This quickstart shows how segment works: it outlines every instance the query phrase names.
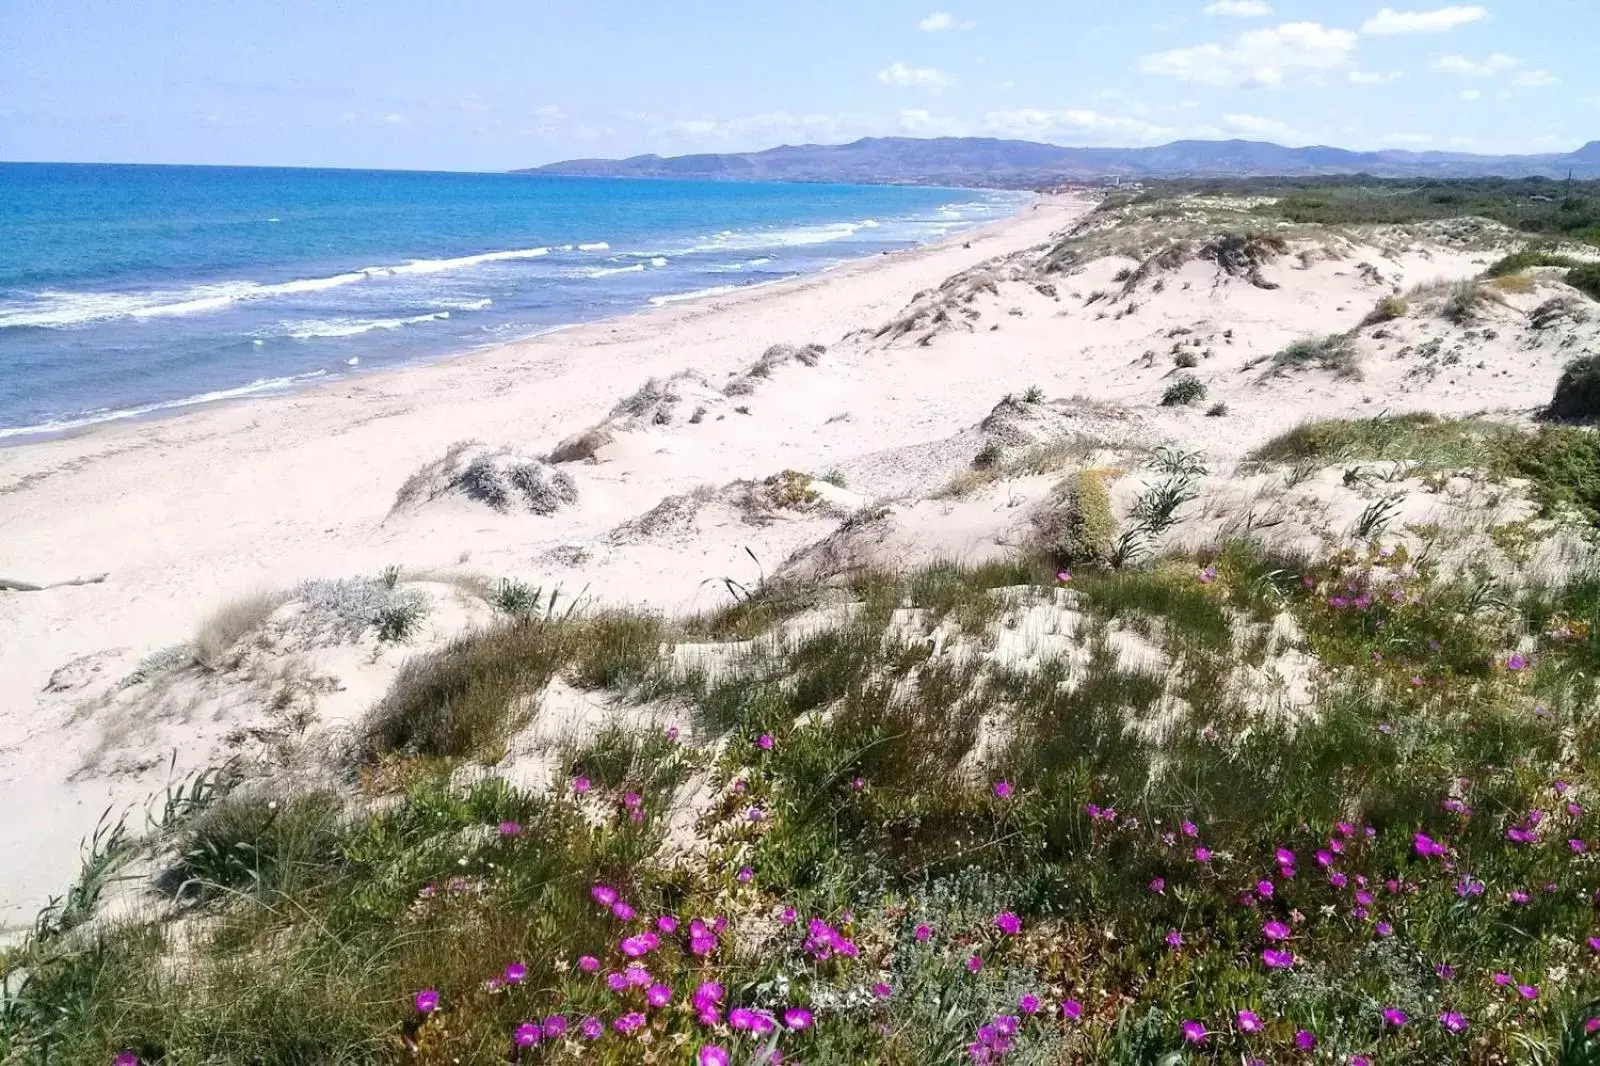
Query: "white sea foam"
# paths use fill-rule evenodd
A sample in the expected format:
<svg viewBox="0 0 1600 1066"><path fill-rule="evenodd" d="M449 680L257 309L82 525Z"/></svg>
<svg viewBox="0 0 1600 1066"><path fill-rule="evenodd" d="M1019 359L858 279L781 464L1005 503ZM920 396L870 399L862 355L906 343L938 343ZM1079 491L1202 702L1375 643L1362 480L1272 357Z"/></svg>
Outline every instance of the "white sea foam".
<svg viewBox="0 0 1600 1066"><path fill-rule="evenodd" d="M540 258L550 253L547 247L498 251L445 259L413 260L394 266L380 266L328 276L273 283L239 281L197 285L186 289L140 293L82 293L41 290L31 302L0 308L0 328L60 328L119 318L152 318L178 316L222 310L234 304L318 292L384 277L426 274L465 269L487 263Z"/></svg>
<svg viewBox="0 0 1600 1066"><path fill-rule="evenodd" d="M665 257L659 256L655 256L650 259L650 264L655 267L664 267L668 265L669 260Z"/></svg>
<svg viewBox="0 0 1600 1066"><path fill-rule="evenodd" d="M258 379L247 385L203 393L174 400L122 409L102 409L74 417L29 426L0 428L0 439L63 432L111 421L133 418L153 413L288 389L299 383L323 377L327 371L320 370L309 373L285 377Z"/></svg>
<svg viewBox="0 0 1600 1066"><path fill-rule="evenodd" d="M600 241L602 242L584 243L577 244L577 250L587 252L609 250L610 246L608 242Z"/></svg>
<svg viewBox="0 0 1600 1066"><path fill-rule="evenodd" d="M447 310L408 317L370 320L344 319L315 320L301 323L285 323L285 334L292 339L302 340L349 337L377 330L391 330L430 321L448 320L452 313Z"/></svg>
<svg viewBox="0 0 1600 1066"><path fill-rule="evenodd" d="M861 221L857 224L862 228L879 228L881 223L874 219L869 218Z"/></svg>
<svg viewBox="0 0 1600 1066"><path fill-rule="evenodd" d="M485 297L481 299L446 303L444 306L451 310L468 311L474 311L486 309L493 304L492 298Z"/></svg>
<svg viewBox="0 0 1600 1066"><path fill-rule="evenodd" d="M735 285L725 285L687 292L650 297L649 303L658 307L680 302L691 301L738 292L747 287Z"/></svg>
<svg viewBox="0 0 1600 1066"><path fill-rule="evenodd" d="M592 279L596 279L614 275L630 273L642 272L647 268L641 263L629 266L612 268L598 268L587 271L585 276Z"/></svg>

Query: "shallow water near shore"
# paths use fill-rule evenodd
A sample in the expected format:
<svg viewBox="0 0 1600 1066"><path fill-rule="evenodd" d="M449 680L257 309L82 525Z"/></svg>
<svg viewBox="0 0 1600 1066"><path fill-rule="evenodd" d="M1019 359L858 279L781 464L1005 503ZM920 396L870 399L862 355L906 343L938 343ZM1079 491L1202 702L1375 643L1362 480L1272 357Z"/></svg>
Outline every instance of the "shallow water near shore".
<svg viewBox="0 0 1600 1066"><path fill-rule="evenodd" d="M242 168L0 164L0 441L15 442L96 423L285 389L356 371L431 360L630 311L720 295L937 239L1009 214L1026 199L1017 193L906 187L573 179L509 175Z"/></svg>

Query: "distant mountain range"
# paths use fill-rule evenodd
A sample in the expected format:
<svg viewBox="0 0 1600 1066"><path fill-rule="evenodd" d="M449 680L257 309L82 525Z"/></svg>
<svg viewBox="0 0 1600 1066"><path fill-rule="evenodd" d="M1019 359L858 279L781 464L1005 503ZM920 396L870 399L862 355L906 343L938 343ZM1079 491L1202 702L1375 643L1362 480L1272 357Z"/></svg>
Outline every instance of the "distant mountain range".
<svg viewBox="0 0 1600 1066"><path fill-rule="evenodd" d="M515 172L575 176L1031 187L1056 183L1117 178L1304 176L1365 173L1377 177L1564 177L1600 178L1600 140L1569 154L1490 156L1457 153L1396 151L1360 152L1321 146L1290 148L1271 143L1244 141L1181 141L1150 148L1074 148L1027 141L986 138L862 138L849 144L784 146L757 152L663 157L651 154L617 160L577 159Z"/></svg>

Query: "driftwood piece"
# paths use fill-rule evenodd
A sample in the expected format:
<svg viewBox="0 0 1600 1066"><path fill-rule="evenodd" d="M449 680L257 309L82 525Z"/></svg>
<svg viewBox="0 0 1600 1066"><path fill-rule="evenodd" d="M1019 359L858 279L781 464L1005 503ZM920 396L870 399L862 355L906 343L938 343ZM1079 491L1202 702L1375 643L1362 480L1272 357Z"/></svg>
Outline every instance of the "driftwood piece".
<svg viewBox="0 0 1600 1066"><path fill-rule="evenodd" d="M59 587L88 585L101 583L105 581L108 575L102 574L43 584L34 584L14 579L0 578L0 592L36 592Z"/></svg>

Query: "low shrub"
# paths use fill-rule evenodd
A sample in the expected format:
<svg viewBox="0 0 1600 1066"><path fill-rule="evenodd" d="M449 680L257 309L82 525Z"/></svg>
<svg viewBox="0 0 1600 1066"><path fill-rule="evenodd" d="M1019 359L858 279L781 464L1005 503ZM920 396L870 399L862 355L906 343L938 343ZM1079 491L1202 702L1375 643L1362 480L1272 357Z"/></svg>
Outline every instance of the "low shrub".
<svg viewBox="0 0 1600 1066"><path fill-rule="evenodd" d="M1350 334L1335 334L1323 338L1299 341L1278 352L1272 357L1268 373L1274 375L1311 368L1326 370L1341 379L1358 379L1362 376L1353 339Z"/></svg>
<svg viewBox="0 0 1600 1066"><path fill-rule="evenodd" d="M1207 394L1207 386L1195 376L1186 374L1181 376L1166 388L1160 401L1162 406L1186 406L1204 399Z"/></svg>
<svg viewBox="0 0 1600 1066"><path fill-rule="evenodd" d="M1579 290L1592 299L1600 301L1600 263L1590 262L1573 267L1565 276L1566 283Z"/></svg>
<svg viewBox="0 0 1600 1066"><path fill-rule="evenodd" d="M1042 540L1047 552L1058 565L1069 567L1102 567L1109 563L1118 529L1103 472L1085 469L1073 475L1058 486L1051 505L1043 514Z"/></svg>
<svg viewBox="0 0 1600 1066"><path fill-rule="evenodd" d="M1557 383L1551 400L1544 412L1544 418L1555 421L1589 421L1600 417L1600 354L1580 356L1568 363Z"/></svg>
<svg viewBox="0 0 1600 1066"><path fill-rule="evenodd" d="M1373 309L1362 321L1362 326L1370 326L1396 320L1405 317L1409 311L1409 304L1404 298L1393 295L1388 295L1379 299Z"/></svg>

